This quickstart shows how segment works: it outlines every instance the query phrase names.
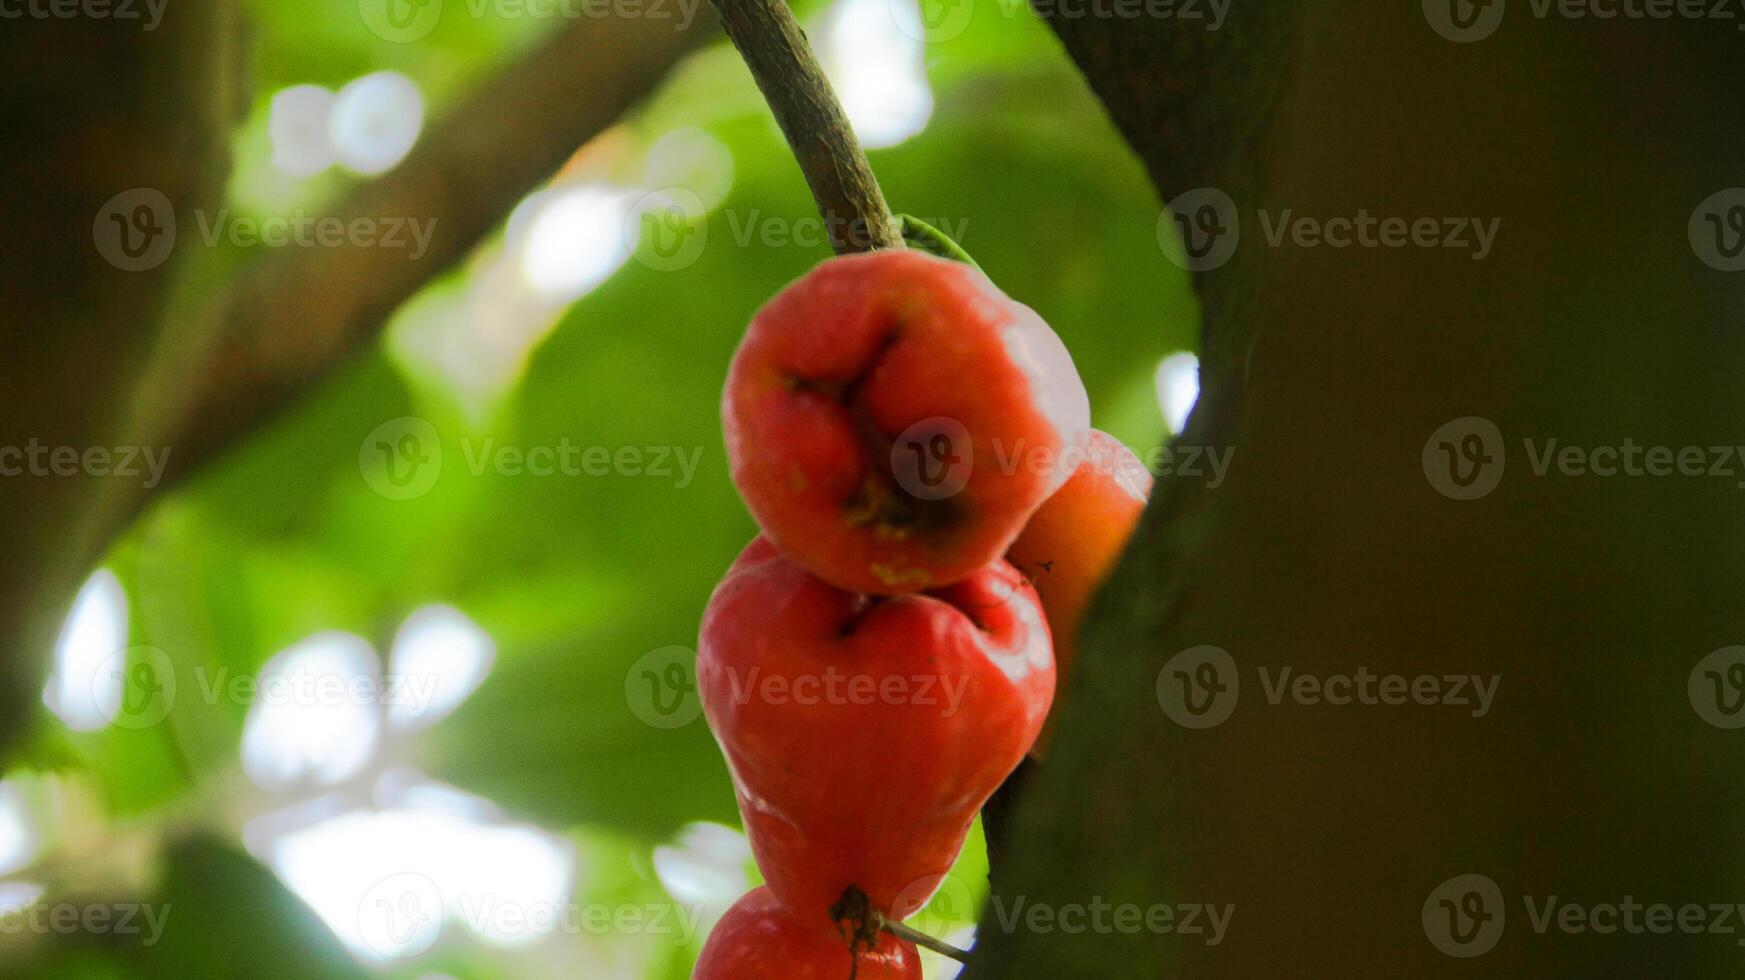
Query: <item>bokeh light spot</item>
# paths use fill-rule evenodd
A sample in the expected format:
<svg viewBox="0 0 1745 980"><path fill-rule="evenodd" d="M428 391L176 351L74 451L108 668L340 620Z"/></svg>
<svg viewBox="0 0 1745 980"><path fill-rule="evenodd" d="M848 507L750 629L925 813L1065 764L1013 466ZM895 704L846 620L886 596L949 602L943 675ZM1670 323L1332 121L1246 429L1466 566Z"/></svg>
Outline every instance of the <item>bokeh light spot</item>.
<svg viewBox="0 0 1745 980"><path fill-rule="evenodd" d="M1155 373L1155 384L1158 403L1171 434L1180 434L1198 399L1200 391L1199 364L1197 357L1193 353L1181 352L1166 357L1159 364Z"/></svg>
<svg viewBox="0 0 1745 980"><path fill-rule="evenodd" d="M128 609L126 597L117 576L106 570L98 570L81 587L59 637L55 654L55 667L43 694L44 703L69 727L77 731L96 731L108 725L120 709L124 680L122 658L114 656L125 649L128 632Z"/></svg>

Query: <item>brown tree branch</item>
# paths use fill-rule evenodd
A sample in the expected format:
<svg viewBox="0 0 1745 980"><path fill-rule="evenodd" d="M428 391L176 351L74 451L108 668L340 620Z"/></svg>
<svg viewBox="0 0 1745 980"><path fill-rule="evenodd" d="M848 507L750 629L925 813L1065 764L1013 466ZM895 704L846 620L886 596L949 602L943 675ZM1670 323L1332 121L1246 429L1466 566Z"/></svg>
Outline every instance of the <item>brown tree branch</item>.
<svg viewBox="0 0 1745 980"><path fill-rule="evenodd" d="M213 348L196 373L198 387L169 431L173 452L165 484L177 481L273 417L379 331L395 308L424 284L456 263L496 228L517 201L553 174L582 143L604 130L663 79L677 61L714 34L702 25L679 30L673 21L651 18L579 19L490 80L427 133L404 162L388 176L366 184L331 210L339 218L392 218L430 222L431 236L427 253L413 260L403 250L383 248L286 249L245 270L210 306L197 332L214 336Z"/></svg>
<svg viewBox="0 0 1745 980"><path fill-rule="evenodd" d="M9 395L5 446L149 446L168 453L160 482L28 476L0 479L0 685L0 761L12 745L40 683L55 629L78 579L144 505L271 421L382 329L394 308L488 236L520 198L556 172L574 151L655 87L679 59L715 35L713 29L656 18L578 19L489 81L435 125L392 173L361 186L329 211L331 217L414 220L430 223L429 248L415 260L400 248L280 248L243 271L190 322L167 322L160 338L143 328L170 309L174 275L195 242L190 214L220 207L226 129L246 99L233 89L242 72L213 34L222 4L201 0L151 34L118 21L50 20L5 35L20 46L29 82L10 97L9 136L39 151L15 158L17 200L3 229L22 239L4 251L22 261L5 295L19 334L0 376ZM118 270L92 248L92 220L108 196L137 186L165 194L184 225L173 259L144 273Z"/></svg>
<svg viewBox="0 0 1745 980"><path fill-rule="evenodd" d="M1051 17L1052 5L1037 5L1144 166L1163 200L1208 185L1245 200L1266 177L1266 137L1294 61L1295 5L1232 7L1221 31L1175 17L1127 19ZM1119 803L1090 796L1091 772L1102 780L1117 778L1082 755L1093 740L1080 729L1063 752L1058 741L1047 766L1029 762L1001 791L984 817L994 902L1036 901L1039 881L1073 883L1053 894L1060 904L1091 901L1092 892L1136 897L1171 880L1172 847L1133 846L1152 817L1141 810L1113 820L1106 807L1134 808L1156 794L1135 792ZM1193 587L1204 546L1201 534L1212 501L1200 481L1161 479L1133 548L1080 642L1104 657L1111 641L1147 666L1156 655L1156 639L1176 620ZM1250 257L1240 254L1229 265L1194 276L1201 303L1201 396L1183 443L1224 448L1234 442L1247 392L1248 352L1258 333L1244 269ZM1057 949L1039 960L1036 936L986 929L966 977L1052 976L1081 954ZM1063 719L1088 702L1102 725L1131 710L1131 676L1147 667L1127 672L1083 670L1071 700L1055 708ZM1128 975L1152 975L1151 963L1142 968L1129 951L1104 950L1104 967L1120 963ZM1120 604L1119 639L1096 641L1112 632L1104 609ZM1127 755L1118 768L1133 773L1135 756ZM1153 787L1156 774L1141 781Z"/></svg>
<svg viewBox="0 0 1745 980"><path fill-rule="evenodd" d="M1233 8L1221 30L1211 32L1195 21L1158 18L1120 19L1057 16L1054 4L1036 5L1083 73L1124 138L1132 146L1164 200L1203 186L1213 186L1242 199L1262 178L1266 158L1262 142L1289 71L1294 12L1287 4L1274 9ZM1246 358L1259 326L1245 315L1240 258L1229 266L1196 277L1204 314L1201 336L1201 400L1186 441L1197 446L1230 444L1246 380ZM1002 787L982 813L991 871L997 881L1000 861L1010 847L1025 793L1039 780L1042 765L1028 760ZM1158 486L1148 520L1169 527L1190 526L1203 505L1200 485L1163 480ZM1174 543L1160 567L1176 577L1191 567L1191 542ZM1179 580L1166 595L1177 594Z"/></svg>
<svg viewBox="0 0 1745 980"><path fill-rule="evenodd" d="M1243 201L1268 177L1268 163L1277 157L1266 144L1278 104L1294 71L1299 12L1295 4L1269 6L1233 4L1219 30L1208 30L1203 22L1172 18L1119 19L1060 16L1056 7L1043 2L1038 7L1143 165L1164 202L1195 188L1213 186ZM1204 309L1202 337L1202 387L1215 389L1240 381L1255 326L1232 307L1244 301L1237 291L1246 278L1228 266L1195 276Z"/></svg>
<svg viewBox="0 0 1745 980"><path fill-rule="evenodd" d="M105 208L146 188L197 209L218 207L228 171L227 138L249 99L238 59L245 47L233 5L215 0L193 0L170 8L155 30L141 30L141 20L62 16L24 17L0 31L0 54L14 73L0 100L0 139L14 150L0 158L0 192L5 198L0 247L8 268L0 278L0 332L0 452L8 456L0 473L0 768L37 701L56 628L77 583L88 571L85 548L91 509L123 476L100 476L78 463L88 451L114 447L182 266L174 257L152 268L129 272L108 259L95 240L94 221ZM50 453L29 464L13 454L34 450Z"/></svg>
<svg viewBox="0 0 1745 980"><path fill-rule="evenodd" d="M713 0L724 29L744 59L786 137L813 194L835 251L839 254L903 247L901 234L848 121L803 32L784 0Z"/></svg>
<svg viewBox="0 0 1745 980"><path fill-rule="evenodd" d="M1195 276L1203 304L1202 397L1182 444L1236 450L1229 480L1214 490L1184 475L1163 478L1131 547L1092 613L1048 760L1025 791L968 977L1722 975L1738 963L1731 936L1612 936L1527 921L1535 902L1687 901L1740 891L1745 876L1734 845L1744 805L1738 740L1713 713L1738 690L1699 673L1704 656L1745 636L1738 595L1745 523L1733 479L1612 480L1530 463L1535 441L1605 447L1659 440L1663 452L1738 428L1745 278L1710 265L1738 236L1705 235L1706 197L1736 186L1745 130L1734 97L1743 71L1734 30L1694 20L1658 31L1512 18L1492 37L1457 45L1434 20L1446 4L1235 4L1219 32L1190 21L1085 16L1052 24L1168 199L1204 185L1224 190L1240 208L1241 241L1229 263ZM1500 226L1494 252L1437 245L1345 248L1266 233L1267 222L1364 215ZM1459 676L1501 685L1494 706L1324 698L1270 685L1359 675L1413 680ZM1443 426L1475 415L1497 426L1496 488L1482 499L1448 500L1429 455ZM1229 650L1241 687L1200 688L1233 713L1192 728L1163 704L1171 657L1207 644ZM1198 935L1171 922L1065 931L1067 909L1088 914L1097 905L1139 912L1196 908ZM1213 942L1206 908L1235 913L1228 934ZM1497 892L1494 899L1462 879L1481 874Z"/></svg>

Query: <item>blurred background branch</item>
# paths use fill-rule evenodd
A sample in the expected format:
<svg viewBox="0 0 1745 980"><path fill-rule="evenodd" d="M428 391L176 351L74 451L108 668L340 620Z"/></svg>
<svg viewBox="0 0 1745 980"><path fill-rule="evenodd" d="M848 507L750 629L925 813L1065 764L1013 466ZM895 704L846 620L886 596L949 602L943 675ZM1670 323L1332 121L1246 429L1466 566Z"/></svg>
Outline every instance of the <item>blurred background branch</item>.
<svg viewBox="0 0 1745 980"><path fill-rule="evenodd" d="M141 45L138 61L87 51L94 60L44 58L47 46L20 53L33 86L12 90L14 141L46 148L9 184L18 196L7 252L25 261L10 280L9 302L22 355L7 365L12 444L98 445L106 442L166 448L161 482L80 480L77 494L65 493L65 481L26 477L0 481L9 563L0 597L0 759L27 713L19 698L40 687L43 662L21 653L45 650L75 582L149 500L183 481L312 389L350 354L383 329L394 309L499 227L512 206L652 90L682 57L715 35L709 24L653 19L574 19L448 112L392 173L360 186L323 217L423 223L431 230L427 248L414 261L398 250L358 246L274 249L197 306L197 316L142 330L176 291L177 260L143 273L118 271L92 251L89 230L106 191L141 186L163 191L182 218L215 213L228 158L226 133L242 103L238 38L234 22L226 4L194 4L156 33L117 30L118 42ZM118 106L112 119L93 118L93 109L121 92L156 92L146 108ZM51 25L75 52L105 29L74 20ZM87 353L107 330L117 337L96 372ZM72 195L56 184L65 169L87 177ZM112 146L92 143L99 134L130 137ZM150 133L181 145L152 151ZM55 167L55 147L80 158ZM187 51L160 43L189 36ZM79 269L89 281L67 281ZM58 281L65 292L41 289Z"/></svg>
<svg viewBox="0 0 1745 980"><path fill-rule="evenodd" d="M380 331L395 308L435 276L450 268L503 222L513 205L558 171L568 157L653 91L682 57L716 35L709 24L696 23L682 30L660 19L576 19L487 82L438 123L389 176L365 184L330 211L340 219L393 217L427 221L432 233L427 251L415 261L381 248L292 249L273 254L245 272L210 304L199 330L215 339L165 443L176 447L164 484L173 486L319 382L348 354Z"/></svg>

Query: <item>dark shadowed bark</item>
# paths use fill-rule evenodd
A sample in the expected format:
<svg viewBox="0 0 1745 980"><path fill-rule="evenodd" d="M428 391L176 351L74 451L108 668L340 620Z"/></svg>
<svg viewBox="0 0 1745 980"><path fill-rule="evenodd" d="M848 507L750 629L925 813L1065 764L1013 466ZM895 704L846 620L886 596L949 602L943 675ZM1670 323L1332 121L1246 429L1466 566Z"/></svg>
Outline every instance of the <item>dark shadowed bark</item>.
<svg viewBox="0 0 1745 980"><path fill-rule="evenodd" d="M1235 200L1241 240L1230 263L1202 273L1205 396L1181 443L1234 448L1228 482L1167 478L1090 626L1051 760L1028 782L968 977L1722 975L1737 967L1736 935L1570 933L1532 920L1550 895L1577 905L1736 902L1745 892L1738 838L1745 733L1709 725L1692 670L1716 647L1745 642L1743 463L1720 476L1636 476L1539 470L1546 447L1711 447L1738 443L1745 407L1736 375L1745 347L1745 275L1711 269L1686 237L1694 209L1714 192L1745 183L1741 37L1727 21L1563 20L1513 3L1493 37L1458 45L1432 31L1418 3L1235 5L1221 33L1186 20L1077 20L1054 25L1167 198L1210 184ZM1497 679L1492 704L1331 704L1272 690L1284 669L1321 679L1358 674ZM1228 720L1200 731L1179 724L1159 706L1160 673L1175 654L1205 644L1227 650L1239 681ZM1067 931L1052 917L1101 902L1141 908L1199 902L1235 906L1221 943L1179 932ZM1362 216L1437 219L1435 247L1336 247L1268 237L1280 221ZM1451 475L1432 433L1465 416L1483 416L1502 433L1495 491L1465 502L1441 494ZM1488 953L1455 959L1430 940L1451 910L1499 911L1437 888L1466 873L1495 881L1503 930ZM1473 231L1445 245L1454 217L1499 222L1483 257Z"/></svg>
<svg viewBox="0 0 1745 980"><path fill-rule="evenodd" d="M218 204L229 159L221 150L245 100L236 23L223 4L192 0L166 7L162 22L148 32L138 20L51 17L10 20L0 37L9 71L3 114L5 220L0 222L0 251L9 267L0 279L0 330L6 354L0 361L0 445L37 453L37 464L19 456L0 461L17 474L0 476L0 756L18 732L41 685L57 619L85 567L96 534L90 518L105 490L101 479L80 474L87 449L117 444L181 264L175 258L131 272L128 249L150 263L166 200L191 209Z"/></svg>

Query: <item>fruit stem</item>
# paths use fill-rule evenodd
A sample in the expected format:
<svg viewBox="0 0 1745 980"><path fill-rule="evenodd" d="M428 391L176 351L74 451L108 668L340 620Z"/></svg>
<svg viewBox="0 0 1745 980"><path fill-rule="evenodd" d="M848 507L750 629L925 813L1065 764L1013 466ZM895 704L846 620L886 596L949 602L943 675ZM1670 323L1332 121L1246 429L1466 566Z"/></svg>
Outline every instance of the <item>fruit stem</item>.
<svg viewBox="0 0 1745 980"><path fill-rule="evenodd" d="M780 126L809 185L837 255L904 247L903 237L845 115L804 34L784 0L712 0L725 31L745 61Z"/></svg>
<svg viewBox="0 0 1745 980"><path fill-rule="evenodd" d="M953 959L961 963L968 963L971 954L940 939L914 929L900 922L889 919L875 909L870 912L875 925L881 930L899 938Z"/></svg>
<svg viewBox="0 0 1745 980"><path fill-rule="evenodd" d="M829 912L831 919L838 924L840 930L845 923L849 928L843 930L843 936L849 945L857 967L859 950L873 946L880 931L966 964L971 956L968 952L888 917L874 907L865 892L857 886L850 886Z"/></svg>

